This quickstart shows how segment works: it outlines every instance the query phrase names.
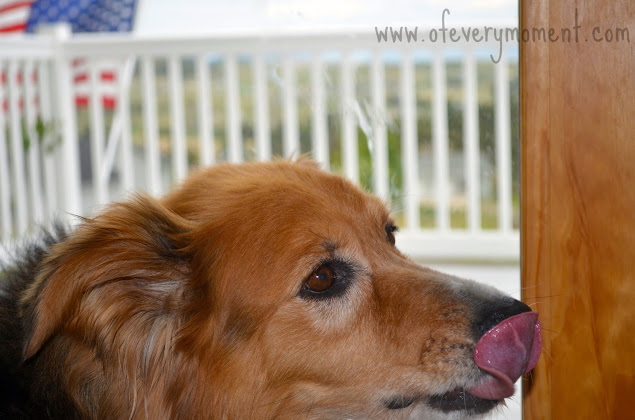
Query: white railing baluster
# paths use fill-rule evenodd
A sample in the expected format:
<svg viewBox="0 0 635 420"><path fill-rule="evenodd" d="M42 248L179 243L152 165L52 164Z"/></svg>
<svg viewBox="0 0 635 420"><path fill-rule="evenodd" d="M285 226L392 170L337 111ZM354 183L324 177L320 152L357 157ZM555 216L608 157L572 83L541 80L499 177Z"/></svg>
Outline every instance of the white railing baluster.
<svg viewBox="0 0 635 420"><path fill-rule="evenodd" d="M29 138L28 157L28 165L30 201L30 207L33 223L40 225L44 219L44 208L41 181L40 146L40 140L36 129L37 119L37 114L36 103L37 97L35 88L34 73L34 64L32 60L28 60L25 64L22 71L24 90L23 105L25 110L26 134Z"/></svg>
<svg viewBox="0 0 635 420"><path fill-rule="evenodd" d="M495 103L496 139L497 180L499 229L504 232L508 232L512 230L512 203L511 199L512 189L511 182L512 174L511 176L510 117L509 74L507 61L505 57L501 55L501 59L495 66L495 92L496 99Z"/></svg>
<svg viewBox="0 0 635 420"><path fill-rule="evenodd" d="M475 232L481 229L480 177L480 155L479 138L477 80L477 69L475 56L471 49L467 49L465 53L463 74L464 92L464 113L463 117L464 123L463 129L464 145L464 155L467 207L467 226L470 231Z"/></svg>
<svg viewBox="0 0 635 420"><path fill-rule="evenodd" d="M344 52L342 57L341 68L341 79L342 114L342 146L344 171L346 176L355 183L359 183L358 141L356 128L355 103L356 99L355 92L355 82L353 65L352 65L350 52Z"/></svg>
<svg viewBox="0 0 635 420"><path fill-rule="evenodd" d="M371 85L372 117L373 149L372 157L373 163L373 180L374 192L380 197L384 199L389 199L389 182L387 137L386 126L386 102L384 66L380 51L375 51L373 55L371 66Z"/></svg>
<svg viewBox="0 0 635 420"><path fill-rule="evenodd" d="M330 166L329 148L327 132L327 121L324 84L324 63L320 53L316 53L313 58L311 69L311 74L312 110L311 114L312 124L312 141L313 159L320 163L323 169L328 170Z"/></svg>
<svg viewBox="0 0 635 420"><path fill-rule="evenodd" d="M227 122L226 120L227 157L230 162L237 163L243 161L242 130L240 100L239 80L237 59L235 55L230 54L225 57L225 76L226 104Z"/></svg>
<svg viewBox="0 0 635 420"><path fill-rule="evenodd" d="M58 207L57 198L57 177L55 161L56 155L55 151L56 145L56 141L55 134L51 131L53 126L51 105L51 84L49 70L49 63L43 60L39 62L38 69L38 90L40 109L40 117L44 128L44 132L41 141L44 171L44 181L46 201L47 205L46 210L45 221L49 221L54 217Z"/></svg>
<svg viewBox="0 0 635 420"><path fill-rule="evenodd" d="M106 203L108 200L108 178L102 177L103 165L103 156L105 152L104 145L105 138L104 115L102 96L100 91L101 81L101 73L96 59L91 59L87 61L89 66L90 88L89 98L90 104L90 130L92 178L95 197L94 204L99 205Z"/></svg>
<svg viewBox="0 0 635 420"><path fill-rule="evenodd" d="M5 242L11 238L13 233L13 220L11 212L11 193L8 162L8 155L5 126L6 126L4 106L6 96L5 93L5 84L0 79L0 217L1 239ZM0 60L0 77L5 73L6 69L3 62Z"/></svg>
<svg viewBox="0 0 635 420"><path fill-rule="evenodd" d="M183 88L183 81L181 59L179 56L173 55L168 60L170 102L172 149L172 159L174 175L174 180L178 181L184 178L187 174L188 169L186 137L184 115Z"/></svg>
<svg viewBox="0 0 635 420"><path fill-rule="evenodd" d="M134 161L132 140L130 114L130 86L136 59L130 57L124 61L123 70L118 82L118 105L120 113L121 123L121 147L120 149L121 157L123 187L127 191L134 189Z"/></svg>
<svg viewBox="0 0 635 420"><path fill-rule="evenodd" d="M215 160L214 136L213 129L213 114L210 99L210 73L207 55L199 55L196 60L197 100L197 112L200 164L204 166L212 164Z"/></svg>
<svg viewBox="0 0 635 420"><path fill-rule="evenodd" d="M10 60L7 73L7 84L9 92L9 126L11 142L11 151L15 199L15 212L16 226L18 235L22 235L26 233L29 224L26 198L27 190L25 182L24 155L23 135L20 122L21 115L19 103L21 94L20 84L18 82L19 66L17 60Z"/></svg>
<svg viewBox="0 0 635 420"><path fill-rule="evenodd" d="M146 187L151 194L156 195L163 193L161 179L159 137L159 129L157 115L157 105L154 62L151 56L144 56L141 61L141 72L143 96L143 124L145 136L145 167Z"/></svg>
<svg viewBox="0 0 635 420"><path fill-rule="evenodd" d="M257 154L257 160L266 161L271 159L271 145L270 130L269 111L268 80L266 76L266 64L262 54L258 53L254 56L253 68L255 119L255 131Z"/></svg>
<svg viewBox="0 0 635 420"><path fill-rule="evenodd" d="M58 111L59 113L57 118L61 125L61 147L60 160L64 163L62 171L63 175L60 180L63 187L64 200L63 211L72 216L77 215L81 215L83 211L81 199L81 184L79 158L79 150L76 128L76 111L74 105L74 91L72 81L71 62L67 59L61 59L61 64L56 67L58 71L57 82L59 98Z"/></svg>
<svg viewBox="0 0 635 420"><path fill-rule="evenodd" d="M433 142L435 169L436 229L444 231L449 229L449 190L450 186L449 179L449 158L448 141L446 80L445 63L442 50L435 50L434 55L432 73L434 91L433 110L433 122L432 126L433 134Z"/></svg>
<svg viewBox="0 0 635 420"><path fill-rule="evenodd" d="M61 137L61 145L59 158L62 163L61 174L59 180L60 190L63 195L63 202L61 210L67 215L81 215L83 212L81 198L81 186L76 115L74 103L75 98L71 65L72 58L64 54L63 44L69 40L71 36L70 25L52 27L52 32L55 41L54 48L54 75L55 97L57 101L54 108L56 112L54 120L59 121L60 130L57 134ZM69 221L74 223L78 220L70 217Z"/></svg>
<svg viewBox="0 0 635 420"><path fill-rule="evenodd" d="M416 107L414 69L414 63L412 55L409 51L403 51L401 63L400 103L401 107L402 155L402 162L403 178L404 182L403 191L406 216L406 225L408 229L413 230L419 229L420 225L420 195L418 177L418 156Z"/></svg>
<svg viewBox="0 0 635 420"><path fill-rule="evenodd" d="M296 78L294 62L292 56L286 56L283 60L282 66L283 68L283 112L284 116L283 129L283 151L284 157L288 158L294 155L298 157L301 153L299 141L298 111L296 87Z"/></svg>

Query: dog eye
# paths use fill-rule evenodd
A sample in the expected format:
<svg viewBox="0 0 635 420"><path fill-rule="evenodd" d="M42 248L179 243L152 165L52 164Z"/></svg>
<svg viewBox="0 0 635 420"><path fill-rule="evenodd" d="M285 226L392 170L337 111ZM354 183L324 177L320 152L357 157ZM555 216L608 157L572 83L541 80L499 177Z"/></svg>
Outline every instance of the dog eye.
<svg viewBox="0 0 635 420"><path fill-rule="evenodd" d="M316 270L309 276L305 282L306 287L313 292L323 292L331 288L335 280L335 275L331 268L327 266L323 265Z"/></svg>
<svg viewBox="0 0 635 420"><path fill-rule="evenodd" d="M395 225L390 222L386 224L385 229L387 235L387 239L389 243L393 246L395 246L396 242L395 236L394 233L399 229Z"/></svg>
<svg viewBox="0 0 635 420"><path fill-rule="evenodd" d="M330 259L321 262L308 277L305 278L298 293L298 297L309 300L326 300L336 298L345 294L354 281L357 271L354 265L339 259Z"/></svg>

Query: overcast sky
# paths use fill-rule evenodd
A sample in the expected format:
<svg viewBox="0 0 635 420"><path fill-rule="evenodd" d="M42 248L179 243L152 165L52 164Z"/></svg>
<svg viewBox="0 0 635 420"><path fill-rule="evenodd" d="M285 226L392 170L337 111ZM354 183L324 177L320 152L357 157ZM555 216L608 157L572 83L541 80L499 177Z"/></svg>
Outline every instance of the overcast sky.
<svg viewBox="0 0 635 420"><path fill-rule="evenodd" d="M206 34L220 32L248 30L260 32L270 29L307 30L319 28L346 27L372 28L376 25L412 25L432 27L440 27L443 8L448 8L451 14L446 17L446 26L470 24L511 25L516 26L518 17L516 0L315 0L141 0L136 25L136 33L157 35L172 34Z"/></svg>

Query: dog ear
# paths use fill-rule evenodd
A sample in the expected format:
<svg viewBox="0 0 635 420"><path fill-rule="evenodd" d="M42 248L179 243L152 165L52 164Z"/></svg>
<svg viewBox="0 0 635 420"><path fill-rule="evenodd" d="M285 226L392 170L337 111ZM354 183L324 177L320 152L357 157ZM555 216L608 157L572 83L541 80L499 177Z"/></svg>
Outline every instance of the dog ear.
<svg viewBox="0 0 635 420"><path fill-rule="evenodd" d="M147 196L137 196L132 201L113 205L95 219L87 219L63 241L53 246L34 283L23 296L22 302L26 330L23 354L25 360L33 356L55 334L64 329L71 331L79 330L84 341L98 338L85 336L90 334L104 336L104 329L118 332L124 319L152 316L152 312L169 311L170 306L176 307L174 300L180 297L189 274L189 265L186 250L192 228L190 223L168 209L159 202Z"/></svg>

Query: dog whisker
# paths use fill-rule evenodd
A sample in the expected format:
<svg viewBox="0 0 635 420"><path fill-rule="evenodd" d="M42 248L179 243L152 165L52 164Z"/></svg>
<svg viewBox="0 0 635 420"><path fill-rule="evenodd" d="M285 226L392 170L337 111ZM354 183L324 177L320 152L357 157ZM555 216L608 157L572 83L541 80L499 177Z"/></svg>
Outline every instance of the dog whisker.
<svg viewBox="0 0 635 420"><path fill-rule="evenodd" d="M549 352L547 352L545 348L544 349L544 345L542 348L542 352L553 362L552 356L551 356Z"/></svg>

